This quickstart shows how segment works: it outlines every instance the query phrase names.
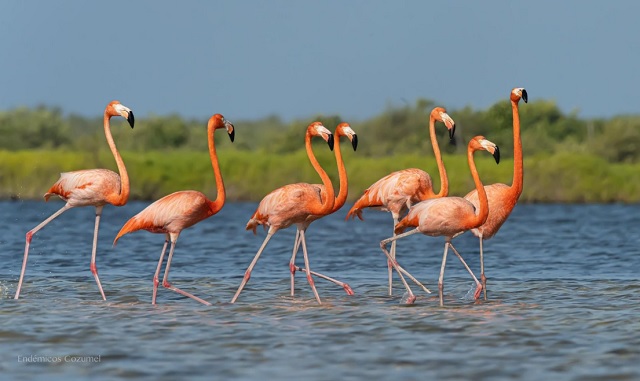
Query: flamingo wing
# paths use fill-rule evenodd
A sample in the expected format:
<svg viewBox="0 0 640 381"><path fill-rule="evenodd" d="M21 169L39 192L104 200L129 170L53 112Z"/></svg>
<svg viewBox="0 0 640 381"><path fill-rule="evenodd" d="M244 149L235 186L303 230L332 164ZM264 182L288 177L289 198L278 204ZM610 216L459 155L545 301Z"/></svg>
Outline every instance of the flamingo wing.
<svg viewBox="0 0 640 381"><path fill-rule="evenodd" d="M49 190L44 196L47 201L52 195L56 195L66 201L73 206L105 205L110 194L116 194L120 193L121 183L120 176L116 173L110 170L104 169L92 169L88 170L84 170L61 173L59 179Z"/></svg>

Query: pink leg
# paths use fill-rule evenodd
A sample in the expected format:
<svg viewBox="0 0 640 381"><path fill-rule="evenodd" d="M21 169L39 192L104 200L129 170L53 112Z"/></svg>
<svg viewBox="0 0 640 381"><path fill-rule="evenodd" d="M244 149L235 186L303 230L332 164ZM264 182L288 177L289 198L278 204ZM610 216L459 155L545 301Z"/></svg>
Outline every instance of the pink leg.
<svg viewBox="0 0 640 381"><path fill-rule="evenodd" d="M156 305L156 301L157 291L159 283L159 272L160 272L163 260L169 240L170 239L168 233L165 238L165 240L160 257L157 267L156 271L153 278L153 288L152 301L152 305Z"/></svg>
<svg viewBox="0 0 640 381"><path fill-rule="evenodd" d="M451 243L449 243L450 247L451 247L455 254L472 277L477 286L474 295L474 299L478 299L481 293L482 289L482 285L478 280L471 270L462 257Z"/></svg>
<svg viewBox="0 0 640 381"><path fill-rule="evenodd" d="M440 273L438 282L439 296L440 306L442 307L444 306L443 299L443 286L444 274L446 263L447 253L450 242L448 240L446 243L445 241L445 246L443 256Z"/></svg>
<svg viewBox="0 0 640 381"><path fill-rule="evenodd" d="M294 296L294 292L295 274L296 270L301 270L296 266L295 265L295 259L297 252L299 248L300 240L300 231L298 228L296 231L296 235L294 244L293 253L289 264L291 283L291 294L292 298Z"/></svg>
<svg viewBox="0 0 640 381"><path fill-rule="evenodd" d="M258 260L262 252L266 246L268 242L272 236L277 230L273 230L270 228L268 233L265 239L246 271L242 281L239 287L231 301L231 303L235 303L239 295L249 280L251 275L251 272Z"/></svg>
<svg viewBox="0 0 640 381"><path fill-rule="evenodd" d="M73 207L66 203L63 207L53 214L30 231L26 233L26 239L24 255L22 267L18 285L14 299L18 299L19 297L26 269L28 254L32 237L40 230L50 222L68 209Z"/></svg>
<svg viewBox="0 0 640 381"><path fill-rule="evenodd" d="M487 278L486 278L484 270L483 249L483 239L482 234L479 238L480 254L481 275L482 288L484 296L484 300L486 301L487 299L487 295L486 282Z"/></svg>
<svg viewBox="0 0 640 381"><path fill-rule="evenodd" d="M96 261L97 244L98 236L99 225L103 206L96 206L96 215L94 233L93 245L92 250L92 254L90 268L93 275L97 284L103 300L106 300L106 298L98 276L98 273L95 261Z"/></svg>
<svg viewBox="0 0 640 381"><path fill-rule="evenodd" d="M386 243L393 242L399 238L412 234L418 233L418 229L411 230L412 231L398 235L380 242L380 246L383 252L388 259L399 275L401 280L405 287L409 296L407 300L407 304L412 304L415 302L416 298L405 279L401 272L399 268L400 267L396 260L392 258L390 253L386 250Z"/></svg>
<svg viewBox="0 0 640 381"><path fill-rule="evenodd" d="M306 245L305 233L304 230L300 230L300 233L302 244L305 267L307 279L311 287L316 299L320 305L322 304L318 293L315 286L314 281L311 275Z"/></svg>
<svg viewBox="0 0 640 381"><path fill-rule="evenodd" d="M393 267L392 262L388 261L388 276L389 296L393 295L392 294L392 271ZM394 239L391 243L391 250L390 255L393 261L395 261L396 255L396 247L397 241ZM396 213L392 213L394 223L392 231L393 231L393 237L396 237L395 231L395 227L399 220L399 215Z"/></svg>
<svg viewBox="0 0 640 381"><path fill-rule="evenodd" d="M175 247L177 239L177 237L172 237L170 250L166 265L165 272L163 279L163 286L166 288L178 293L182 295L193 299L207 306L211 306L211 303L204 300L178 288L171 285L168 280L168 276L171 262Z"/></svg>
<svg viewBox="0 0 640 381"><path fill-rule="evenodd" d="M351 288L347 283L341 282L335 279L317 272L311 271L310 270L310 274L322 278L335 284L343 288L348 295L353 295L355 294ZM294 266L295 270L299 271L303 271L307 272L305 268L301 268L297 266Z"/></svg>
<svg viewBox="0 0 640 381"><path fill-rule="evenodd" d="M406 276L420 287L427 293L431 293L432 292L428 289L419 281L411 274L401 266L399 264L394 257L396 271L398 271ZM397 241L397 240L406 236L414 234L419 231L415 229L408 232L404 233L400 235L394 235L394 236L384 240L380 243L386 246L387 243L391 242L392 244Z"/></svg>

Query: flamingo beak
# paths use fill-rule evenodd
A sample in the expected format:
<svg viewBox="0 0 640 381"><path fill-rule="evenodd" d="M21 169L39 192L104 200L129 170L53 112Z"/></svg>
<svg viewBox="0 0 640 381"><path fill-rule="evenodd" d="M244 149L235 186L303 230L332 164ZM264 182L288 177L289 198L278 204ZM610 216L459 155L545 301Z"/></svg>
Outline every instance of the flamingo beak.
<svg viewBox="0 0 640 381"><path fill-rule="evenodd" d="M227 131L231 142L234 142L235 132L235 128L233 124L229 123L228 123L227 127Z"/></svg>
<svg viewBox="0 0 640 381"><path fill-rule="evenodd" d="M356 151L358 143L357 135L355 134L354 134L351 141L352 145L354 151Z"/></svg>
<svg viewBox="0 0 640 381"><path fill-rule="evenodd" d="M329 134L327 140L327 142L331 151L333 151L334 145L334 138L333 134Z"/></svg>
<svg viewBox="0 0 640 381"><path fill-rule="evenodd" d="M127 116L127 120L129 124L133 129L135 121L134 115L132 111L129 111Z"/></svg>
<svg viewBox="0 0 640 381"><path fill-rule="evenodd" d="M521 98L523 99L525 103L528 103L528 95L526 90L524 89L522 89L522 94Z"/></svg>
<svg viewBox="0 0 640 381"><path fill-rule="evenodd" d="M451 128L449 130L449 136L450 140L453 140L454 139L455 129L455 124L453 124Z"/></svg>
<svg viewBox="0 0 640 381"><path fill-rule="evenodd" d="M500 152L498 146L495 146L495 150L494 150L493 154L492 154L497 164L499 164L500 160Z"/></svg>

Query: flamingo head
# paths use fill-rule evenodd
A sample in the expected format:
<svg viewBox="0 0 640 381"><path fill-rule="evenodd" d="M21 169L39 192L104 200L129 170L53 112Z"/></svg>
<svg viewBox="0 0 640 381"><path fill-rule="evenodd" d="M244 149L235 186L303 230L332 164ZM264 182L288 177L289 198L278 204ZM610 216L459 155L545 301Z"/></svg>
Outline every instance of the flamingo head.
<svg viewBox="0 0 640 381"><path fill-rule="evenodd" d="M514 88L510 94L510 98L512 102L518 103L521 98L526 104L528 101L528 95L526 89L522 88Z"/></svg>
<svg viewBox="0 0 640 381"><path fill-rule="evenodd" d="M213 129L225 128L226 129L232 143L234 141L235 133L235 129L234 125L220 114L214 114L209 120L209 125L213 127Z"/></svg>
<svg viewBox="0 0 640 381"><path fill-rule="evenodd" d="M348 123L343 122L339 124L336 128L335 136L339 137L341 136L345 136L351 141L354 152L357 148L358 140L357 141L357 136L355 132L350 126Z"/></svg>
<svg viewBox="0 0 640 381"><path fill-rule="evenodd" d="M127 107L123 105L118 101L114 100L108 104L105 110L105 114L110 117L115 116L121 116L126 119L131 127L132 129L134 126L135 120L133 112Z"/></svg>
<svg viewBox="0 0 640 381"><path fill-rule="evenodd" d="M334 138L332 134L321 122L317 121L310 124L307 129L307 136L318 136L325 140L328 143L330 150L333 150L334 144Z"/></svg>
<svg viewBox="0 0 640 381"><path fill-rule="evenodd" d="M448 115L445 108L441 107L435 107L432 111L430 116L433 120L443 122L448 130L449 132L449 137L452 141L455 133L455 123L453 119Z"/></svg>
<svg viewBox="0 0 640 381"><path fill-rule="evenodd" d="M488 140L483 136L476 136L470 140L469 145L469 150L473 151L482 150L487 151L492 154L496 162L499 163L500 159L500 154L498 146L492 142Z"/></svg>

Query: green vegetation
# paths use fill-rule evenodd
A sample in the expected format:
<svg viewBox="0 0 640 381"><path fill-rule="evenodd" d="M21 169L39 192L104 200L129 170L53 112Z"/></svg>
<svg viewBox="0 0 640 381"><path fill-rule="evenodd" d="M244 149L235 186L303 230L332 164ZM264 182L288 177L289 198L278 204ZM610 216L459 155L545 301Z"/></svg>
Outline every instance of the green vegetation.
<svg viewBox="0 0 640 381"><path fill-rule="evenodd" d="M552 101L538 100L528 104L520 103L523 148L525 157L525 182L521 202L640 202L640 116L619 116L608 119L580 119L573 113L566 115ZM66 116L57 108L38 107L34 109L21 108L0 112L0 198L40 198L57 179L60 172L91 168L117 168L105 141L101 117L86 118L75 115ZM180 189L197 189L215 197L214 181L207 149L205 120L187 120L177 115L137 117L135 129L131 130L118 117L111 120L114 139L123 156L131 178L131 198L152 200ZM274 116L252 121L237 120L231 115L225 115L235 123L236 142L231 144L223 132L215 137L229 200L258 200L275 188L291 182L321 182L306 158L303 146L304 130L311 120L320 120L331 130L342 120L337 116L325 116L285 122ZM432 174L439 190L439 178L427 132L429 113L436 103L422 99L412 106L391 107L372 119L364 121L349 121L359 136L358 152L354 152L344 143L343 154L350 179L349 200L359 197L365 188L381 177L395 170L412 167L421 168ZM503 160L498 166L489 155L477 154L479 170L484 183L502 182L510 184L513 168L512 121L510 103L506 100L480 111L469 108L448 111L456 122L456 145L449 144L445 128L436 126L450 180L451 195L463 195L473 188L466 161L466 140L481 133L500 146ZM337 175L333 155L321 141L313 145L319 159L337 184Z"/></svg>

